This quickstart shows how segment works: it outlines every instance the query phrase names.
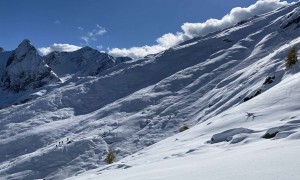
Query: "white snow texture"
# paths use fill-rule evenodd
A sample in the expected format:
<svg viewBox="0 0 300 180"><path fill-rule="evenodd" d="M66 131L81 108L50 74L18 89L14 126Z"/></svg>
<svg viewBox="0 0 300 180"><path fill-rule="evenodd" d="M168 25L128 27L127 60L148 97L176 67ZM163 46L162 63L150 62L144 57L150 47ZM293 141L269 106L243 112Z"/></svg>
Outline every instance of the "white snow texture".
<svg viewBox="0 0 300 180"><path fill-rule="evenodd" d="M300 180L300 161L299 157L300 141L300 68L298 63L290 69L286 69L284 61L290 49L300 44L300 3L294 3L264 14L251 17L223 30L219 30L204 36L189 40L162 52L141 59L115 58L87 47L71 52L53 52L43 57L39 56L33 46L26 40L15 50L10 52L4 51L0 53L1 88L0 93L0 179L19 180L45 179L50 180L94 180L98 179L113 180L197 180L201 179L210 180L229 179ZM113 164L106 164L106 156L110 148L116 156ZM183 125L190 127L186 131L178 132ZM6 77L10 77L9 81L4 81Z"/></svg>

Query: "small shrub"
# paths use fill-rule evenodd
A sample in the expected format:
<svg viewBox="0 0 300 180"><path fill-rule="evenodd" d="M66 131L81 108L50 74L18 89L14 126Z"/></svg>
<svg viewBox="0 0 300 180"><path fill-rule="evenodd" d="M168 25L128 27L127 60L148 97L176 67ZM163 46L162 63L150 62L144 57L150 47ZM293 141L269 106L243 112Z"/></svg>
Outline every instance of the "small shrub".
<svg viewBox="0 0 300 180"><path fill-rule="evenodd" d="M296 45L294 46L293 46L291 50L289 52L285 60L285 65L287 69L289 69L298 62L297 55L297 49Z"/></svg>
<svg viewBox="0 0 300 180"><path fill-rule="evenodd" d="M189 128L187 125L183 125L179 130L179 132L182 132L188 130Z"/></svg>
<svg viewBox="0 0 300 180"><path fill-rule="evenodd" d="M106 159L106 162L109 164L113 163L113 162L115 159L116 158L114 154L112 149L109 149Z"/></svg>

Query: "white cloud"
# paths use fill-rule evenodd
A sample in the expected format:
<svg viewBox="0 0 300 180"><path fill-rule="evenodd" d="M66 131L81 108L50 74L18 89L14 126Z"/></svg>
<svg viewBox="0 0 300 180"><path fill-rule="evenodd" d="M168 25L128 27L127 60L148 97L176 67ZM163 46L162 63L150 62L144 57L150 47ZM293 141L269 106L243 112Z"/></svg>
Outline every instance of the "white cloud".
<svg viewBox="0 0 300 180"><path fill-rule="evenodd" d="M186 38L184 34L180 32L179 32L175 34L171 33L166 34L156 40L159 45L167 48L170 47L171 47L180 43L181 43L186 40Z"/></svg>
<svg viewBox="0 0 300 180"><path fill-rule="evenodd" d="M134 47L127 49L125 48L121 49L117 48L109 49L109 54L113 56L119 57L120 56L126 56L134 58L134 59L143 57L150 54L154 54L159 52L165 50L165 48L159 45L153 45L155 46L150 46Z"/></svg>
<svg viewBox="0 0 300 180"><path fill-rule="evenodd" d="M285 1L281 2L280 0L259 0L254 4L250 6L245 8L237 7L232 9L230 13L224 16L221 20L215 19L210 19L203 23L184 23L181 27L184 33L185 34L191 38L199 36L205 35L211 32L226 28L239 22L240 21L247 19L256 15L262 14L271 11L280 7L289 4Z"/></svg>
<svg viewBox="0 0 300 180"><path fill-rule="evenodd" d="M98 49L99 50L103 49L103 45L99 45L95 47Z"/></svg>
<svg viewBox="0 0 300 180"><path fill-rule="evenodd" d="M83 31L84 29L84 28L79 26L78 28L77 26L77 29Z"/></svg>
<svg viewBox="0 0 300 180"><path fill-rule="evenodd" d="M286 1L274 0L259 0L254 4L246 8L239 7L233 8L230 13L226 15L221 19L210 19L205 22L201 23L185 23L181 26L182 32L177 32L176 34L168 33L160 37L156 40L157 44L152 46L133 47L128 49L124 48L123 49L117 48L113 48L109 50L109 54L116 56L128 56L134 58L140 58L145 56L149 54L154 54L167 49L173 46L177 45L186 40L196 37L202 36L207 34L233 25L239 22L239 21L247 19L253 16L265 13L271 11L288 4Z"/></svg>
<svg viewBox="0 0 300 180"><path fill-rule="evenodd" d="M126 48L120 49L118 48L108 49L110 55L111 54L113 56L127 56L133 58L140 58L150 54L154 54L162 51L168 48L183 42L186 38L184 34L183 33L171 34L173 33L170 33L166 34L156 40L157 44L157 45L150 46L134 47L127 49Z"/></svg>
<svg viewBox="0 0 300 180"><path fill-rule="evenodd" d="M60 25L61 25L61 21L57 20L53 22L55 23L53 24Z"/></svg>
<svg viewBox="0 0 300 180"><path fill-rule="evenodd" d="M96 41L98 37L108 32L107 31L104 27L103 27L97 24L95 29L92 29L94 30L87 32L84 36L83 35L80 39L84 41L85 41L86 44L89 44L90 41ZM83 30L83 29L84 28L80 29ZM79 27L78 28L79 30Z"/></svg>
<svg viewBox="0 0 300 180"><path fill-rule="evenodd" d="M39 52L43 55L46 55L54 51L65 52L70 52L75 51L81 48L81 47L73 45L67 44L57 44L55 43L49 47L46 47L38 48Z"/></svg>

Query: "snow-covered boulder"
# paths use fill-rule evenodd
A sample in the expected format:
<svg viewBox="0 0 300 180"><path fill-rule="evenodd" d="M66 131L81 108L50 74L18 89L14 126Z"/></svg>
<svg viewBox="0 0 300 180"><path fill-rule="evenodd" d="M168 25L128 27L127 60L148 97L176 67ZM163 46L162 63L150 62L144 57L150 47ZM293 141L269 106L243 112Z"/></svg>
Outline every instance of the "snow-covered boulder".
<svg viewBox="0 0 300 180"><path fill-rule="evenodd" d="M233 136L241 134L248 134L256 132L250 129L244 128L233 128L235 129L230 129L220 133L216 134L213 135L210 141L211 144L227 141L227 142L232 140L233 138Z"/></svg>
<svg viewBox="0 0 300 180"><path fill-rule="evenodd" d="M17 47L19 48L15 49L7 60L5 66L4 71L1 77L1 85L3 89L6 89L14 92L18 92L26 90L31 88L33 89L38 88L50 83L55 82L59 82L60 80L47 64L43 61L41 56L37 52L35 48L30 42L29 40L25 40Z"/></svg>

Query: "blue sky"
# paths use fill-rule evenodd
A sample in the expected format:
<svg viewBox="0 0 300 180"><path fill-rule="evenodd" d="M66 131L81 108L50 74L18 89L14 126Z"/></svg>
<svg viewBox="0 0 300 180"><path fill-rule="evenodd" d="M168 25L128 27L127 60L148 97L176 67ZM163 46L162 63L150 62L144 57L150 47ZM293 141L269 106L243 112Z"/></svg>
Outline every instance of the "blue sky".
<svg viewBox="0 0 300 180"><path fill-rule="evenodd" d="M0 0L0 46L7 50L14 49L25 38L30 39L33 44L37 47L47 47L56 43L62 43L80 46L88 45L95 48L101 48L107 51L107 48L128 48L136 46L153 45L157 44L156 39L167 33L174 33L182 31L181 27L184 23L189 22L194 23L199 22L203 22L210 18L220 19L229 12L233 7L247 7L256 2L256 0L153 0L44 0L40 1L34 0Z"/></svg>

